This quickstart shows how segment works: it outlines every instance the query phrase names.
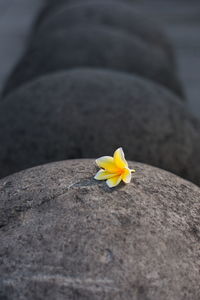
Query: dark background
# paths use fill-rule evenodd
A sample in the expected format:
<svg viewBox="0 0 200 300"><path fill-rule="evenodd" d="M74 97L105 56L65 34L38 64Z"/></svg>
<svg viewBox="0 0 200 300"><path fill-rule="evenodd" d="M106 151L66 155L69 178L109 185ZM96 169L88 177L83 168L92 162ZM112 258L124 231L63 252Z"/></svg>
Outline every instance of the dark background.
<svg viewBox="0 0 200 300"><path fill-rule="evenodd" d="M194 112L200 119L200 0L129 0L134 2L136 6L141 8L146 15L150 18L160 21L168 34L174 46L177 58L179 77L181 78L188 100L189 109ZM27 38L30 32L31 26L34 21L35 17L43 4L44 0L0 0L0 86L0 91L9 73L25 49Z"/></svg>

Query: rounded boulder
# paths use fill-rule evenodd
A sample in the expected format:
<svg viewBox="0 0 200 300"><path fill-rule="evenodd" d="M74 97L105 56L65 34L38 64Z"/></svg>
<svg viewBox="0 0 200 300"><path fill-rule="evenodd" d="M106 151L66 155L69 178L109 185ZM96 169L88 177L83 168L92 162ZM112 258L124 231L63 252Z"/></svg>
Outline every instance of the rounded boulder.
<svg viewBox="0 0 200 300"><path fill-rule="evenodd" d="M57 299L104 300L139 300L199 300L200 290L199 280L200 256L199 242L200 236L200 201L200 188L167 172L140 163L130 162L130 166L135 168L136 172L130 184L120 186L111 190L102 182L94 181L93 176L97 170L93 160L71 160L42 166L27 170L4 179L0 181L0 263L0 291L1 299L13 300L30 299L45 299L52 300Z"/></svg>
<svg viewBox="0 0 200 300"><path fill-rule="evenodd" d="M87 69L79 69L71 71L58 73L42 77L25 85L0 101L0 176L4 176L23 169L40 164L63 159L97 157L111 152L121 146L126 149L130 159L148 163L173 172L200 185L200 174L200 123L188 111L186 106L175 96L166 89L152 82L136 76L131 76L121 73L108 71Z"/></svg>
<svg viewBox="0 0 200 300"><path fill-rule="evenodd" d="M169 64L174 64L174 57L171 45L163 31L157 23L147 19L139 10L134 8L134 6L123 2L101 1L78 1L78 3L64 6L57 10L52 10L52 13L44 16L36 28L36 32L47 32L60 28L60 29L67 28L80 24L81 25L89 24L90 26L99 25L104 25L122 30L129 33L134 36L136 36L151 46L154 46L163 50L169 59Z"/></svg>
<svg viewBox="0 0 200 300"><path fill-rule="evenodd" d="M123 31L105 26L96 25L92 26L88 25L80 26L59 30L54 30L36 35L24 56L20 61L9 78L4 91L4 95L26 82L45 74L62 70L66 70L78 67L88 67L115 70L139 75L149 79L169 88L182 97L182 88L173 67L169 64L169 60L161 49L149 46L139 38L134 37L130 34Z"/></svg>

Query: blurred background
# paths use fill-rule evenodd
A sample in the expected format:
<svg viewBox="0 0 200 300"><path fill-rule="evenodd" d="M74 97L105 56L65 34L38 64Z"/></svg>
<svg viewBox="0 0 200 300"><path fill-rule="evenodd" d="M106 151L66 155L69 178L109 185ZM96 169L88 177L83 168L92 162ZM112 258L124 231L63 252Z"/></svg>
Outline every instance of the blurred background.
<svg viewBox="0 0 200 300"><path fill-rule="evenodd" d="M188 100L188 104L189 108L196 116L200 118L200 84L199 80L200 76L200 0L133 0L136 7L141 8L148 17L153 19L162 23L173 45L178 65L178 72L183 84ZM41 8L44 4L44 0L0 0L0 88L1 91L6 79L17 62L24 52L27 44L32 25Z"/></svg>

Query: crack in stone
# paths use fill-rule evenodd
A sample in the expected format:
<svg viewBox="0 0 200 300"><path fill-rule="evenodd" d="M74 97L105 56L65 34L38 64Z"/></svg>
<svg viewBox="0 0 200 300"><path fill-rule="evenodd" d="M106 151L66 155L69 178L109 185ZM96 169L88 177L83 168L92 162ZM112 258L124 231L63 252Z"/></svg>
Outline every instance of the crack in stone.
<svg viewBox="0 0 200 300"><path fill-rule="evenodd" d="M22 276L23 277L17 276L13 278L3 279L2 282L5 286L15 286L20 285L21 281L21 280L38 282L43 283L48 282L59 286L70 287L76 288L79 289L89 290L94 292L109 291L114 291L112 290L118 291L119 289L114 285L113 280L106 278L103 279L99 278L95 279L89 278L79 278L69 277L59 274L52 275L46 274L36 274L38 275Z"/></svg>

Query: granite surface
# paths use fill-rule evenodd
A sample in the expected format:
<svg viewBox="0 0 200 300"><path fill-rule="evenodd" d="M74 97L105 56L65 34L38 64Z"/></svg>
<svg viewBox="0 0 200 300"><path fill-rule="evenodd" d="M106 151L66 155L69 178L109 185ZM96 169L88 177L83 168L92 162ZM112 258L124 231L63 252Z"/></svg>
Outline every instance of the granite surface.
<svg viewBox="0 0 200 300"><path fill-rule="evenodd" d="M135 162L130 162L129 166L137 171L134 175L130 184L120 186L112 190L108 188L104 182L96 182L93 177L97 170L93 160L72 160L42 166L24 171L6 178L0 181L0 241L0 299L14 300L41 299L56 300L76 299L83 300L148 300L199 300L200 292L199 278L200 258L200 250L199 246L200 236L200 189L194 185L168 172Z"/></svg>

